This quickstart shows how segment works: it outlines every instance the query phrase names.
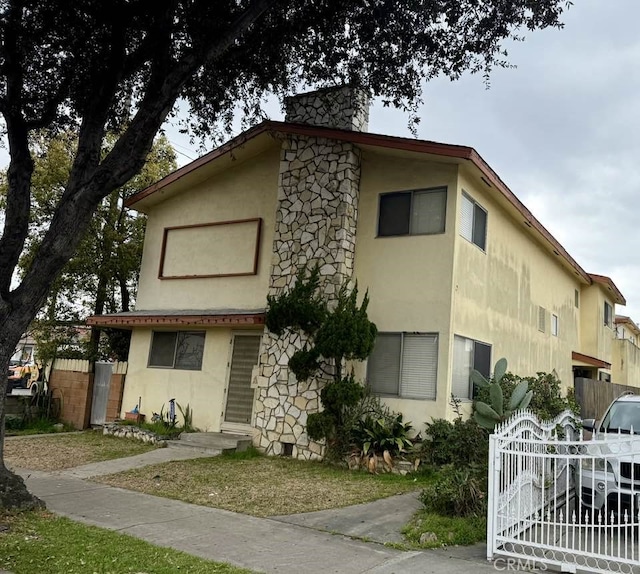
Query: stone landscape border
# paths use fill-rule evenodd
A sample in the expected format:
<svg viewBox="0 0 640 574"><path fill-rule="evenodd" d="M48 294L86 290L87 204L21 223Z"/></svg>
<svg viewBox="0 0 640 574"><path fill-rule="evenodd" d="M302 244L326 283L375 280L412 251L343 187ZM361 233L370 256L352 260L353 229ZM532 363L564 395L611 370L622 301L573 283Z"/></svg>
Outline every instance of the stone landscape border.
<svg viewBox="0 0 640 574"><path fill-rule="evenodd" d="M106 435L137 440L145 443L152 444L163 447L167 446L167 440L174 440L178 438L177 436L163 435L159 435L155 432L132 425L123 424L116 422L111 423L106 423L103 427L103 435Z"/></svg>

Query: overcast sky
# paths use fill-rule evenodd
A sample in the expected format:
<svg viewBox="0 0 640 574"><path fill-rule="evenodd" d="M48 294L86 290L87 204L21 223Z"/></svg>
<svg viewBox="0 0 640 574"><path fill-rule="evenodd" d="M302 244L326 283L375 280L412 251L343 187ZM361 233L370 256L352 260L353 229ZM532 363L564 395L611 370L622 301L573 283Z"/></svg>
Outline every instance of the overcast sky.
<svg viewBox="0 0 640 574"><path fill-rule="evenodd" d="M640 0L576 0L564 17L565 29L538 31L527 35L526 42L509 45L509 60L518 68L494 71L488 91L480 76L468 76L459 81L437 80L427 84L418 132L419 138L474 147L534 214L551 232L587 272L610 276L628 300L627 307L617 306L617 313L629 315L640 322L640 294L636 288L640 281L640 89L640 35L637 30L640 14ZM371 132L410 137L406 116L377 104L372 107L369 128ZM177 150L195 158L200 154L186 140L169 131L169 135ZM276 105L269 109L272 119L283 119ZM180 164L189 160L180 154Z"/></svg>

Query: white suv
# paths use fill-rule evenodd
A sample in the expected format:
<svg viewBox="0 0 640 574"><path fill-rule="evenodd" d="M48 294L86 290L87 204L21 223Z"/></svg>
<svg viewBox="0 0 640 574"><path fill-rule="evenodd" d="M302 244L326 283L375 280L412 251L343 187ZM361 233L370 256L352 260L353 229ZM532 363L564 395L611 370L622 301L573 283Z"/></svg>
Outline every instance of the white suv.
<svg viewBox="0 0 640 574"><path fill-rule="evenodd" d="M612 401L601 421L586 418L583 422L583 429L592 431L594 440L603 442L589 449L593 457L583 459L577 473L578 489L581 506L581 519L606 522L613 518L621 522L637 522L640 508L640 395L627 393Z"/></svg>

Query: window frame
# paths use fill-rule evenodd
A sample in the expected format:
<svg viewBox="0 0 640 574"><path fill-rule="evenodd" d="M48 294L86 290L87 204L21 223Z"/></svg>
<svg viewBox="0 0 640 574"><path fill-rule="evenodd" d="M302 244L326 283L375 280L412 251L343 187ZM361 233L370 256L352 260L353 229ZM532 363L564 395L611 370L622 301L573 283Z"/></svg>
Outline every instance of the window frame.
<svg viewBox="0 0 640 574"><path fill-rule="evenodd" d="M395 393L377 391L372 386L370 373L372 352L367 361L367 374L366 372L367 383L372 393L377 396L409 400L435 401L437 398L440 335L436 332L381 331L377 335L392 336L400 336L399 352L397 374L397 384ZM414 396L408 396L403 393L402 382L403 384L403 369L405 358L405 338L408 337L430 337L435 339L434 343L435 347L435 367L433 389L433 396L424 396L420 397Z"/></svg>
<svg viewBox="0 0 640 574"><path fill-rule="evenodd" d="M206 330L152 330L147 363L147 368L160 369L182 370L191 371L201 371L204 355L204 348L206 341ZM199 358L199 364L198 367L176 366L177 351L180 340L192 335L202 336L202 352ZM152 364L154 342L156 334L175 334L173 357L171 365L164 365Z"/></svg>
<svg viewBox="0 0 640 574"><path fill-rule="evenodd" d="M451 394L463 401L473 401L476 395L476 386L471 377L472 370L477 370L475 364L477 354L476 345L481 345L484 347L489 349L488 370L486 373L482 373L485 378L489 379L491 375L491 363L493 352L493 345L489 343L460 335L454 333L453 344L453 351L451 355ZM455 394L454 386L456 382L454 379L454 374L455 368L454 363L456 355L455 350L456 339L465 341L469 341L473 344L471 365L469 370L467 396L460 396Z"/></svg>
<svg viewBox="0 0 640 574"><path fill-rule="evenodd" d="M447 200L448 200L448 188L446 185L427 188L420 188L380 193L378 197L378 211L377 220L376 237L380 238L387 237L401 237L416 236L439 235L446 233ZM412 232L414 208L414 199L415 195L435 193L441 193L444 192L444 207L442 215L442 230L434 232ZM401 195L410 195L410 200L408 218L408 233L390 233L382 234L380 230L382 214L382 203L384 197L398 196Z"/></svg>
<svg viewBox="0 0 640 574"><path fill-rule="evenodd" d="M546 310L543 306L538 306L538 312L537 323L538 331L542 333L546 333Z"/></svg>
<svg viewBox="0 0 640 574"><path fill-rule="evenodd" d="M604 301L604 324L606 327L613 328L613 313L614 309L612 305L608 301ZM606 311L609 310L609 312Z"/></svg>
<svg viewBox="0 0 640 574"><path fill-rule="evenodd" d="M557 337L559 332L559 320L558 315L552 313L551 318L551 335Z"/></svg>
<svg viewBox="0 0 640 574"><path fill-rule="evenodd" d="M486 253L487 249L488 225L488 210L485 208L468 193L462 189L461 198L462 203L466 200L470 203L472 208L471 217L471 237L469 237L463 233L464 227L462 224L462 219L464 214L461 203L460 216L460 228L459 232L460 236L476 246L482 251ZM476 215L478 211L484 212L484 231L482 237L482 246L477 242L476 231Z"/></svg>

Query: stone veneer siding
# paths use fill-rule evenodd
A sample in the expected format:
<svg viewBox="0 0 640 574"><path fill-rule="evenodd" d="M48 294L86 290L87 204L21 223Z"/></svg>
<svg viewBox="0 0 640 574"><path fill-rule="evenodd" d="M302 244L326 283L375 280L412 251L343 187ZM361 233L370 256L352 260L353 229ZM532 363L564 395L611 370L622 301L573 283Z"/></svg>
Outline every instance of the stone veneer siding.
<svg viewBox="0 0 640 574"><path fill-rule="evenodd" d="M367 131L368 127L369 105L368 97L362 92L346 87L324 89L288 98L285 100L286 122L301 123L333 128L356 131Z"/></svg>
<svg viewBox="0 0 640 574"><path fill-rule="evenodd" d="M275 232L269 292L272 296L293 285L300 265L319 265L323 292L331 300L336 298L341 285L352 277L353 271L360 173L360 152L352 143L313 137L292 137L282 142ZM288 362L293 353L304 346L304 335L287 333L280 338L265 330L260 350L254 420L256 446L268 454L279 455L285 452L284 444L289 444L292 457L312 460L323 458L324 445L310 440L306 432L307 415L320 409L320 391L325 380L315 378L299 384L288 368ZM333 99L329 108L326 104L327 91L300 96L287 102L287 120L324 125L346 129L366 126L367 106L359 107L354 115L351 103L352 93L342 88L337 94L329 94Z"/></svg>

